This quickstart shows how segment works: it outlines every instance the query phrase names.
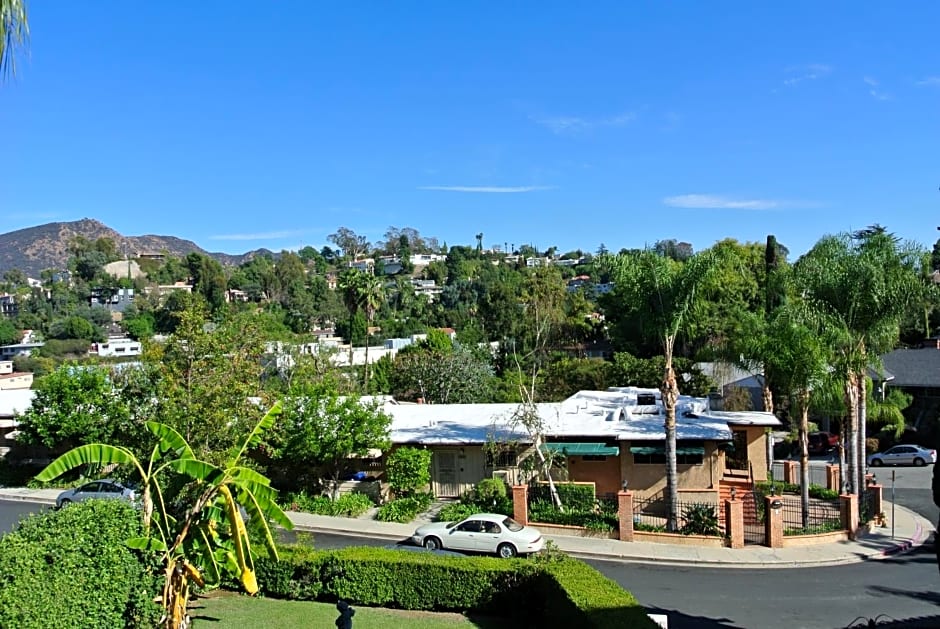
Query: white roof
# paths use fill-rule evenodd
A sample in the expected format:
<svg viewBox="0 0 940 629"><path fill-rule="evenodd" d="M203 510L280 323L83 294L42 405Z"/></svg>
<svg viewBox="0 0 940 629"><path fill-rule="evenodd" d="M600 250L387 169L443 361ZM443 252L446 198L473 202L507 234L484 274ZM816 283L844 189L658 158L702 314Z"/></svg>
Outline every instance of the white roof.
<svg viewBox="0 0 940 629"><path fill-rule="evenodd" d="M5 390L0 390L0 417L11 417L24 413L31 405L36 392L31 389L9 389Z"/></svg>
<svg viewBox="0 0 940 629"><path fill-rule="evenodd" d="M536 404L536 410L545 426L545 436L551 438L572 437L624 441L665 441L664 415L658 390L627 387L609 389L605 391L580 391L563 402ZM429 445L452 445L484 443L493 438L527 441L529 436L522 426L513 426L511 419L520 407L516 404L397 404L387 400L383 410L392 417L391 438L392 443L417 443ZM677 406L677 440L732 440L729 423L750 423L756 425L775 425L780 424L755 424L757 420L770 421L767 413L717 413L708 411L707 399L680 396ZM638 394L654 394L657 404L640 406L636 404Z"/></svg>
<svg viewBox="0 0 940 629"><path fill-rule="evenodd" d="M761 411L715 411L709 410L702 414L701 416L735 425L742 425L765 426L772 427L781 426L781 423L773 413Z"/></svg>

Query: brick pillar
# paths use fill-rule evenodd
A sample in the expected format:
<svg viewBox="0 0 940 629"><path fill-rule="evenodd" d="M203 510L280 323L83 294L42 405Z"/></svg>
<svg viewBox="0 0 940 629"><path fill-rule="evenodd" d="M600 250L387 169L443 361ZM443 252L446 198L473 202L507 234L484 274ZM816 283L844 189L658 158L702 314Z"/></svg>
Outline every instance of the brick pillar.
<svg viewBox="0 0 940 629"><path fill-rule="evenodd" d="M858 496L854 494L844 494L840 496L840 510L842 526L844 530L848 531L850 539L855 539L857 530L859 525Z"/></svg>
<svg viewBox="0 0 940 629"><path fill-rule="evenodd" d="M729 547L735 549L744 547L744 504L742 500L732 499L724 501L726 532L726 536L729 542Z"/></svg>
<svg viewBox="0 0 940 629"><path fill-rule="evenodd" d="M826 467L827 489L841 493L842 490L840 481L839 466L834 464L828 464Z"/></svg>
<svg viewBox="0 0 940 629"><path fill-rule="evenodd" d="M790 484L799 484L797 469L797 462L795 461L785 460L787 461L783 461L783 482Z"/></svg>
<svg viewBox="0 0 940 629"><path fill-rule="evenodd" d="M512 485L513 509L513 518L522 525L527 525L528 523L527 485Z"/></svg>
<svg viewBox="0 0 940 629"><path fill-rule="evenodd" d="M634 526L633 493L629 491L619 491L618 496L619 539L622 541L633 541Z"/></svg>
<svg viewBox="0 0 940 629"><path fill-rule="evenodd" d="M765 502L764 506L766 515L765 522L765 544L772 548L779 548L783 546L783 513L781 507L774 508L774 504L779 504L780 498L776 496L765 496Z"/></svg>

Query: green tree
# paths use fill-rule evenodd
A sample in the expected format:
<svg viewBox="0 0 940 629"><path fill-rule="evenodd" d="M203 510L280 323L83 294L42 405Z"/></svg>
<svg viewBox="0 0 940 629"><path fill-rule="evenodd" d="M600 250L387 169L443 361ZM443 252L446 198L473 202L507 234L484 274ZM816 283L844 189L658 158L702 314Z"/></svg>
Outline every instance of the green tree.
<svg viewBox="0 0 940 629"><path fill-rule="evenodd" d="M264 341L259 331L257 318L251 313L238 313L219 325L209 323L204 305L196 301L179 314L179 325L165 343L148 345L143 360L154 368L158 404L155 410L156 417L182 434L201 457L216 461L235 445L235 439L257 421L261 409L250 400L261 392L262 360Z"/></svg>
<svg viewBox="0 0 940 629"><path fill-rule="evenodd" d="M283 400L284 411L276 457L296 471L297 476L312 468L320 470L334 498L337 494L339 481L350 457L367 455L370 449L383 449L389 446L388 433L392 418L382 412L378 403L362 402L354 396L343 395L328 383L311 383L307 381L296 381Z"/></svg>
<svg viewBox="0 0 940 629"><path fill-rule="evenodd" d="M489 401L493 374L492 366L465 347L459 346L446 353L420 348L410 351L402 351L396 356L395 365L391 379L391 393L397 398L405 400L423 399L426 403L479 403Z"/></svg>
<svg viewBox="0 0 940 629"><path fill-rule="evenodd" d="M9 319L0 319L0 345L12 344L19 343L22 338L22 333Z"/></svg>
<svg viewBox="0 0 940 629"><path fill-rule="evenodd" d="M107 371L103 368L68 364L62 366L37 381L35 396L31 405L18 419L19 442L30 444L39 444L56 451L82 444L115 440L125 443L128 436L134 432L130 409L113 386Z"/></svg>
<svg viewBox="0 0 940 629"><path fill-rule="evenodd" d="M663 376L659 386L665 414L665 426L666 480L669 504L668 531L678 530L679 506L678 479L676 463L676 406L679 394L678 384L673 366L673 357L676 339L688 323L689 315L701 297L700 289L707 285L720 260L715 253L708 251L693 255L681 263L657 254L649 249L635 253L619 254L610 261L616 287L614 292L616 300L625 311L644 312L644 322L660 341L665 362Z"/></svg>

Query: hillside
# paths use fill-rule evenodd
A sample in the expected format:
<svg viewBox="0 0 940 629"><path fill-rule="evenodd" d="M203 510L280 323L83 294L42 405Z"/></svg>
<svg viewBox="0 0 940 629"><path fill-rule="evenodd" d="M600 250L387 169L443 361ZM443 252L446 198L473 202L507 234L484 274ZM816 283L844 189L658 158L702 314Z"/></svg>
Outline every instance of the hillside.
<svg viewBox="0 0 940 629"><path fill-rule="evenodd" d="M92 241L103 237L112 239L118 250L133 258L141 254L163 253L170 256L181 257L193 252L209 255L225 266L234 266L259 254L270 253L265 250L254 251L239 255L207 252L194 243L174 236L145 235L139 236L125 236L96 220L86 218L79 221L50 223L6 233L0 235L0 274L13 269L20 269L31 277L38 278L43 269L64 269L69 258L68 243L78 235Z"/></svg>

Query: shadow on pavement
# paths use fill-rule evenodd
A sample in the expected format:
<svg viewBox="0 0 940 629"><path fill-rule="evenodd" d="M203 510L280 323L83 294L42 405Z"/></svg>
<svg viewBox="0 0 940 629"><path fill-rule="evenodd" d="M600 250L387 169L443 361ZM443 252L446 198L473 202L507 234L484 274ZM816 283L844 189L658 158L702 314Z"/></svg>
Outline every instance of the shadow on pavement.
<svg viewBox="0 0 940 629"><path fill-rule="evenodd" d="M914 599L919 601L930 602L940 606L940 593L930 590L915 591L911 590L895 588L887 586L878 585L867 588L870 592ZM939 624L934 626L940 626Z"/></svg>
<svg viewBox="0 0 940 629"><path fill-rule="evenodd" d="M647 613L654 614L663 614L667 616L669 629L739 629L740 626L736 624L732 620L725 618L711 618L700 616L694 616L679 611L650 607L646 607Z"/></svg>
<svg viewBox="0 0 940 629"><path fill-rule="evenodd" d="M862 629L870 627L875 627L879 629L935 629L940 626L940 615L922 616L899 619L891 618L886 615L882 615L874 618L860 618L851 624L841 627L837 627L833 629Z"/></svg>

